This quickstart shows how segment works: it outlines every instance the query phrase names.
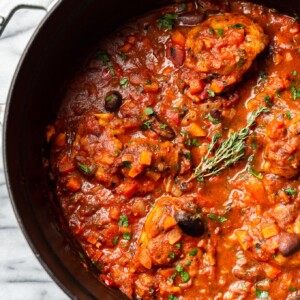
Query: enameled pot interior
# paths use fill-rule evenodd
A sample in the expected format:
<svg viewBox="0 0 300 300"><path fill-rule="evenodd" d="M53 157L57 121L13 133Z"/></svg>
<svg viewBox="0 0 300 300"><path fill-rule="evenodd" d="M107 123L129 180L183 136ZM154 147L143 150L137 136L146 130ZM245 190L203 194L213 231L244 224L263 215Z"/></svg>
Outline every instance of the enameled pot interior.
<svg viewBox="0 0 300 300"><path fill-rule="evenodd" d="M95 42L127 20L157 7L164 5L168 1L127 1L113 0L109 1L89 0L60 0L52 10L38 30L26 50L16 73L8 101L4 125L5 129L4 138L4 157L7 180L11 199L20 225L32 249L48 272L70 297L76 299L100 299L107 300L124 298L119 291L109 289L98 283L92 275L84 270L78 257L74 253L76 248L60 225L59 214L55 208L55 198L50 196L49 189L42 165L44 132L47 125L54 120L60 101L65 81L80 65L87 51ZM285 2L281 0L254 1L289 13L300 13L300 2L296 0Z"/></svg>

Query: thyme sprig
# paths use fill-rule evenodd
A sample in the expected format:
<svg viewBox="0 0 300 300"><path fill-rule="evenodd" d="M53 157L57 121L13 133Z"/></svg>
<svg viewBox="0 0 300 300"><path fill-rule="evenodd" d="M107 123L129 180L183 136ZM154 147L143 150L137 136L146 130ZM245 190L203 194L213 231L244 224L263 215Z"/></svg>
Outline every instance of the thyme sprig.
<svg viewBox="0 0 300 300"><path fill-rule="evenodd" d="M270 111L269 108L264 107L260 106L257 111L253 111L247 122L247 126L241 129L236 132L232 132L230 136L220 144L216 151L213 154L213 150L218 140L222 135L219 133L214 135L211 142L208 146L208 150L206 154L202 159L199 165L196 167L194 172L191 176L187 181L188 182L196 178L201 182L207 177L214 175L220 174L221 171L227 167L232 165L238 161L244 156L245 152L245 141L249 135L250 131L250 128L254 125L256 120L262 113L266 113Z"/></svg>

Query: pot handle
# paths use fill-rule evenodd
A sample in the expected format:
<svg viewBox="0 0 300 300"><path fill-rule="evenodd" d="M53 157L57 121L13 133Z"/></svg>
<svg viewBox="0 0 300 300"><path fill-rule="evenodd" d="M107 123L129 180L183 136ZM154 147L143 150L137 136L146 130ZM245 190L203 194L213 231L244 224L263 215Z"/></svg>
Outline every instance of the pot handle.
<svg viewBox="0 0 300 300"><path fill-rule="evenodd" d="M12 4L11 1L5 1L1 0L0 9L0 38L5 28L13 16L15 12L21 9L36 9L48 11L54 2L57 2L57 0L20 0L16 1L21 3L16 4L14 0Z"/></svg>

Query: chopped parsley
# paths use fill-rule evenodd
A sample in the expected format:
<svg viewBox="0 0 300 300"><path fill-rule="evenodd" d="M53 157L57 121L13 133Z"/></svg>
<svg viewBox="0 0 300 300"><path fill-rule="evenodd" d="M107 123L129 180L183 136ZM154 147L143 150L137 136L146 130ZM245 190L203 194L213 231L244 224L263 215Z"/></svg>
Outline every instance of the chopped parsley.
<svg viewBox="0 0 300 300"><path fill-rule="evenodd" d="M190 266L191 265L191 261L189 260L185 262L186 267L187 266Z"/></svg>
<svg viewBox="0 0 300 300"><path fill-rule="evenodd" d="M293 76L297 76L298 74L298 73L295 69L292 73Z"/></svg>
<svg viewBox="0 0 300 300"><path fill-rule="evenodd" d="M96 55L96 59L101 61L104 65L108 65L108 63L110 60L109 55L107 53L99 52Z"/></svg>
<svg viewBox="0 0 300 300"><path fill-rule="evenodd" d="M88 166L80 162L76 162L76 166L77 166L80 172L87 176L93 175L92 174L93 172L92 171Z"/></svg>
<svg viewBox="0 0 300 300"><path fill-rule="evenodd" d="M261 300L266 299L268 299L269 293L267 291L263 291L256 288L256 292L255 293L257 298Z"/></svg>
<svg viewBox="0 0 300 300"><path fill-rule="evenodd" d="M119 225L126 228L129 227L129 221L127 216L123 215L119 217Z"/></svg>
<svg viewBox="0 0 300 300"><path fill-rule="evenodd" d="M116 246L118 242L119 237L117 236L115 236L113 240L113 245Z"/></svg>
<svg viewBox="0 0 300 300"><path fill-rule="evenodd" d="M210 97L215 97L215 92L212 90L208 89L207 91Z"/></svg>
<svg viewBox="0 0 300 300"><path fill-rule="evenodd" d="M168 300L178 300L178 297L174 296L176 295L170 294L168 296Z"/></svg>
<svg viewBox="0 0 300 300"><path fill-rule="evenodd" d="M190 278L189 273L185 271L184 271L180 273L180 275L182 279L184 282L188 282Z"/></svg>
<svg viewBox="0 0 300 300"><path fill-rule="evenodd" d="M215 32L214 29L210 27L209 30L210 34L212 34L212 36Z"/></svg>
<svg viewBox="0 0 300 300"><path fill-rule="evenodd" d="M176 243L175 245L179 250L181 247L181 243Z"/></svg>
<svg viewBox="0 0 300 300"><path fill-rule="evenodd" d="M294 188L287 188L286 190L285 188L285 193L289 195L296 195L297 194L297 190Z"/></svg>
<svg viewBox="0 0 300 300"><path fill-rule="evenodd" d="M159 29L165 28L170 30L174 28L175 21L178 17L178 14L165 14L164 16L157 20Z"/></svg>
<svg viewBox="0 0 300 300"><path fill-rule="evenodd" d="M170 258L173 259L175 258L175 253L174 252L170 252L169 255Z"/></svg>
<svg viewBox="0 0 300 300"><path fill-rule="evenodd" d="M141 129L144 131L151 128L151 121L149 120L147 121L143 124L142 123Z"/></svg>
<svg viewBox="0 0 300 300"><path fill-rule="evenodd" d="M229 26L228 28L237 28L242 29L240 28L245 28L245 25L238 23L237 24Z"/></svg>
<svg viewBox="0 0 300 300"><path fill-rule="evenodd" d="M207 217L212 220L215 221L222 223L223 223L228 220L225 216L218 216L213 213L209 213L208 215L207 213Z"/></svg>
<svg viewBox="0 0 300 300"><path fill-rule="evenodd" d="M299 98L300 98L300 89L299 87L297 91L297 89L294 85L290 87L292 95L293 100L295 100Z"/></svg>
<svg viewBox="0 0 300 300"><path fill-rule="evenodd" d="M149 116L154 114L154 112L152 108L151 107L147 107L147 109L146 107L144 111L145 113L145 114Z"/></svg>
<svg viewBox="0 0 300 300"><path fill-rule="evenodd" d="M128 161L124 161L123 164L126 168L130 169L131 167L131 163Z"/></svg>
<svg viewBox="0 0 300 300"><path fill-rule="evenodd" d="M178 266L177 264L175 268L178 273L183 272L183 270L184 270L182 266L178 264Z"/></svg>
<svg viewBox="0 0 300 300"><path fill-rule="evenodd" d="M130 240L131 238L131 234L129 232L125 232L123 235L123 238L126 240Z"/></svg>
<svg viewBox="0 0 300 300"><path fill-rule="evenodd" d="M267 106L271 107L273 104L271 101L271 98L267 93L263 98L264 101L266 102Z"/></svg>
<svg viewBox="0 0 300 300"><path fill-rule="evenodd" d="M267 79L267 75L265 71L261 71L260 76L261 81L264 83L265 83Z"/></svg>
<svg viewBox="0 0 300 300"><path fill-rule="evenodd" d="M166 124L161 124L161 128L164 129L165 129L169 126Z"/></svg>
<svg viewBox="0 0 300 300"><path fill-rule="evenodd" d="M121 79L120 80L120 85L123 87L127 87L129 80L128 78L123 78Z"/></svg>
<svg viewBox="0 0 300 300"><path fill-rule="evenodd" d="M115 72L113 67L112 66L108 66L109 70L111 74L111 75L115 76Z"/></svg>
<svg viewBox="0 0 300 300"><path fill-rule="evenodd" d="M297 291L298 290L294 287L290 287L289 289L290 293L291 291L292 293Z"/></svg>
<svg viewBox="0 0 300 300"><path fill-rule="evenodd" d="M198 146L196 147L200 146L200 144L196 138L194 138L191 143L192 143L193 146Z"/></svg>
<svg viewBox="0 0 300 300"><path fill-rule="evenodd" d="M279 89L275 91L276 96L277 98L281 98L280 90Z"/></svg>
<svg viewBox="0 0 300 300"><path fill-rule="evenodd" d="M257 172L256 172L251 166L248 170L250 174L259 179L263 179L263 175L262 174Z"/></svg>
<svg viewBox="0 0 300 300"><path fill-rule="evenodd" d="M224 30L222 29L217 29L215 30L217 33L216 37L218 38L222 37L222 36L224 32Z"/></svg>
<svg viewBox="0 0 300 300"><path fill-rule="evenodd" d="M189 252L190 257L191 256L196 256L197 252L198 254L198 250L199 249L195 248L193 249Z"/></svg>
<svg viewBox="0 0 300 300"><path fill-rule="evenodd" d="M120 55L122 60L125 61L127 58L126 54L123 52L121 52Z"/></svg>
<svg viewBox="0 0 300 300"><path fill-rule="evenodd" d="M244 58L240 58L237 64L237 67L241 68L243 65L245 61L245 59Z"/></svg>
<svg viewBox="0 0 300 300"><path fill-rule="evenodd" d="M289 110L286 114L287 117L290 121L292 118L292 116L290 111Z"/></svg>

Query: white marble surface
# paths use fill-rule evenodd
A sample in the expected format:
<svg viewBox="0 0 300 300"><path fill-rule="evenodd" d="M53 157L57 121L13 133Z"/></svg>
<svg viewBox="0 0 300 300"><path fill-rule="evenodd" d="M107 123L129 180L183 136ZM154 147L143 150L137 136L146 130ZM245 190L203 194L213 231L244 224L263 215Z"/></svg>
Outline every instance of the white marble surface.
<svg viewBox="0 0 300 300"><path fill-rule="evenodd" d="M0 266L0 300L40 300L44 299L59 300L64 300L69 299L64 293L53 281L42 267L32 252L23 235L19 227L15 217L9 200L3 172L3 163L1 154L0 161ZM45 15L44 11L36 11L22 10L15 15L9 24L0 40L0 104L6 102L8 91L13 74L22 53L36 27ZM31 1L11 0L0 0L0 15L7 3L28 3ZM2 154L2 124L1 122L0 150ZM54 0L45 0L44 3L48 5ZM41 0L35 0L35 3L42 2Z"/></svg>

